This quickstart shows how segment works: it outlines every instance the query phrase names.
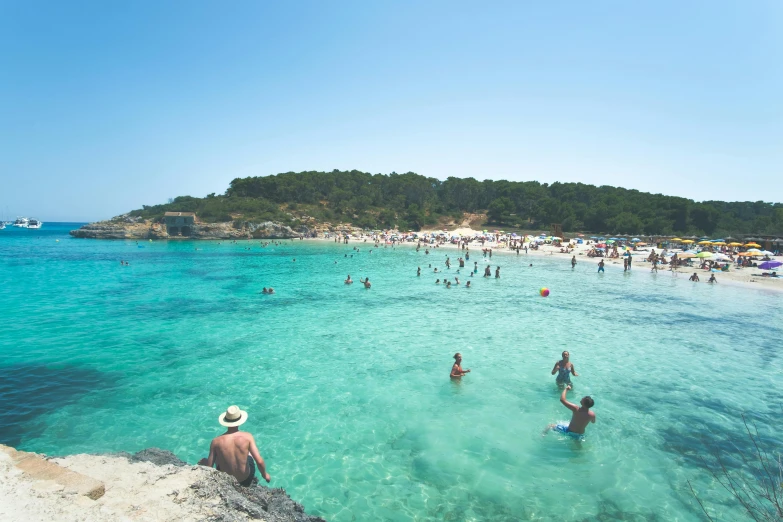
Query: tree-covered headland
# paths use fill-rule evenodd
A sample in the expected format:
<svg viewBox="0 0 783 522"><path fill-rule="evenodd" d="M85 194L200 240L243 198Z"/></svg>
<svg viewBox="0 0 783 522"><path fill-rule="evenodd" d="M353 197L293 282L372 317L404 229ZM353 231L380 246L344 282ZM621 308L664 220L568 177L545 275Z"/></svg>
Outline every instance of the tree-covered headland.
<svg viewBox="0 0 783 522"><path fill-rule="evenodd" d="M233 179L224 195L210 194L203 198L180 196L162 205L146 206L130 215L159 220L165 211L193 211L205 222L241 220L266 220L296 225L309 218L319 222L350 223L358 228L416 230L452 221L461 222L465 213L486 214L486 225L496 228L548 229L551 223L560 223L567 232L579 231L601 233L660 235L721 235L760 234L783 235L783 203L695 201L689 199L608 186L597 186L579 183L541 183L534 181L477 180L473 178L449 178L444 181L412 173L371 174L358 171L335 171L329 172L302 172Z"/></svg>

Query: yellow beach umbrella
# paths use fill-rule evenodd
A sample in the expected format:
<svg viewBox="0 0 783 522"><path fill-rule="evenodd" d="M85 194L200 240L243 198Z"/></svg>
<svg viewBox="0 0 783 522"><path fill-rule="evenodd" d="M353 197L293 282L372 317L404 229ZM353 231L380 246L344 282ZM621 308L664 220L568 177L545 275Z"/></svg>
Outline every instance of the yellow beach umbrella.
<svg viewBox="0 0 783 522"><path fill-rule="evenodd" d="M738 246L742 246L742 243L734 242L730 243L729 242L728 246L736 247Z"/></svg>
<svg viewBox="0 0 783 522"><path fill-rule="evenodd" d="M682 243L685 244L691 244L695 242L692 240L683 240Z"/></svg>
<svg viewBox="0 0 783 522"><path fill-rule="evenodd" d="M752 247L759 248L762 246L756 243L746 243L744 246L748 247Z"/></svg>
<svg viewBox="0 0 783 522"><path fill-rule="evenodd" d="M755 256L760 256L760 254L756 252L742 252L736 255L741 256L752 257Z"/></svg>
<svg viewBox="0 0 783 522"><path fill-rule="evenodd" d="M669 240L671 241L676 242L680 242L684 241L680 238L676 237L671 239Z"/></svg>
<svg viewBox="0 0 783 522"><path fill-rule="evenodd" d="M715 242L711 244L714 244L712 245L722 246L726 246L726 243L724 242Z"/></svg>
<svg viewBox="0 0 783 522"><path fill-rule="evenodd" d="M707 240L703 240L698 242L699 245L708 245L712 244L712 242Z"/></svg>

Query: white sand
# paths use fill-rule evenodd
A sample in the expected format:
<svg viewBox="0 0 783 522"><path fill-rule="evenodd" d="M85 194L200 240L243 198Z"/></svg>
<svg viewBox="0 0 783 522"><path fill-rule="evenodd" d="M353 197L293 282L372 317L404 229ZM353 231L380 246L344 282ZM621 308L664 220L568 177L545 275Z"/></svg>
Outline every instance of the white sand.
<svg viewBox="0 0 783 522"><path fill-rule="evenodd" d="M735 268L733 264L729 272L715 272L718 283L738 287L783 292L783 277L778 279L758 276L763 270L756 268ZM560 253L560 248L542 244L539 250L529 250L526 255L522 249L520 257L560 259L564 262L569 262L574 254L577 258L577 262L581 265L585 263L595 265L597 272L597 264L601 258L588 257L586 254L594 245L575 245L572 254ZM699 276L700 282L691 284L706 284L710 276L710 272L695 268L679 267L674 274L668 265L659 265L658 277L674 277L686 279L695 271ZM647 246L645 251L634 252L632 270L636 273L649 273L652 265L645 260L653 247ZM483 248L493 248L493 255L517 255L504 244L500 246L496 243L486 242ZM479 260L479 264L490 261L483 258L481 251L482 247L479 242L474 242L469 245L472 260ZM618 259L603 258L608 272L622 269L622 258ZM483 232L466 227L462 227L447 233L472 237ZM436 248L458 250L458 245L447 243ZM364 240L359 238L353 238L348 244L355 246ZM438 233L443 230L423 230L418 233ZM399 246L416 246L416 242L405 242ZM428 248L432 251L435 245L422 245L422 248ZM682 252L679 248L668 252ZM660 253L662 249L655 248L656 252ZM778 256L775 260L783 260Z"/></svg>

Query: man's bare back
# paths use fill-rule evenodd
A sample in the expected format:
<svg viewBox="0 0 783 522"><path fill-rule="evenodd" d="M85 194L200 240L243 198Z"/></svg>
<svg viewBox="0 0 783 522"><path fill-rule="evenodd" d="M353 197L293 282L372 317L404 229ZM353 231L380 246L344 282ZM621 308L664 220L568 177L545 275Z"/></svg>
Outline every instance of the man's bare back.
<svg viewBox="0 0 783 522"><path fill-rule="evenodd" d="M216 464L218 469L235 477L241 484L246 486L253 482L256 464L262 476L268 482L272 479L266 471L265 464L252 435L246 432L240 432L238 426L230 426L224 434L212 439L208 458L199 460L200 465L211 467Z"/></svg>

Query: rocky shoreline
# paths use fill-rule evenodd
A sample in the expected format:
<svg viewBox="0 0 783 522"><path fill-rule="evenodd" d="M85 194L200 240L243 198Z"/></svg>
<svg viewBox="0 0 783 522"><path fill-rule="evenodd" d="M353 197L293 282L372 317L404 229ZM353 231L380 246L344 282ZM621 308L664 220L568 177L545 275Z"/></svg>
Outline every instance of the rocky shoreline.
<svg viewBox="0 0 783 522"><path fill-rule="evenodd" d="M276 239L292 239L316 237L326 232L355 234L362 233L361 229L353 227L349 224L332 225L328 223L319 224L309 223L296 228L270 221L261 222L241 221L214 223L197 222L192 226L191 233L187 236L170 236L165 224L147 220L138 220L124 215L110 220L90 223L68 233L77 238L100 239L139 240L229 240Z"/></svg>
<svg viewBox="0 0 783 522"><path fill-rule="evenodd" d="M269 522L326 522L322 518L308 515L300 504L292 500L282 488L271 488L256 484L243 488L232 476L206 467L189 465L168 451L152 448L133 454L76 455L51 458L32 453L20 452L4 446L0 447L0 519L11 521L56 520L102 521L117 520L182 520L228 522L259 520Z"/></svg>
<svg viewBox="0 0 783 522"><path fill-rule="evenodd" d="M286 239L306 237L310 234L309 228L295 231L290 227L274 222L263 222L259 223L251 222L198 223L194 225L190 236L169 236L166 225L149 221L127 222L112 220L87 224L76 230L70 231L70 235L77 238L106 239L181 239L189 240L196 239L213 240L217 239L228 240L253 239Z"/></svg>

